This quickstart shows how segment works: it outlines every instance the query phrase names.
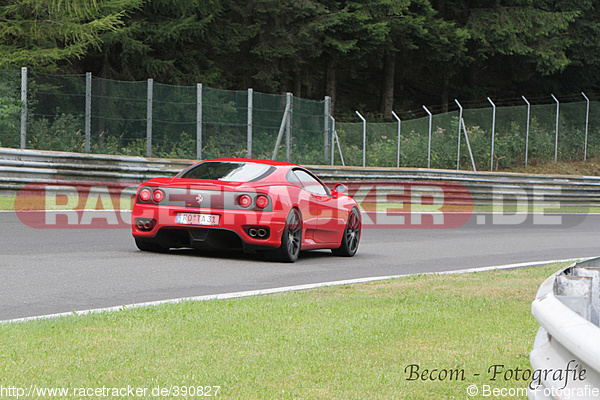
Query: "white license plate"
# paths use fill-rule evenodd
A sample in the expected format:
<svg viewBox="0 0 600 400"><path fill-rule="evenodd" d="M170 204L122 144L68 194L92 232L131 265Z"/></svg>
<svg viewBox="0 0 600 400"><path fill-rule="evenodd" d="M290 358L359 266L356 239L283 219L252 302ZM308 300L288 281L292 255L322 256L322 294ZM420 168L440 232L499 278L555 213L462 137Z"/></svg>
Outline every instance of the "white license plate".
<svg viewBox="0 0 600 400"><path fill-rule="evenodd" d="M176 223L181 224L192 225L213 226L217 226L219 223L220 215L206 214L184 213L178 213L176 219Z"/></svg>

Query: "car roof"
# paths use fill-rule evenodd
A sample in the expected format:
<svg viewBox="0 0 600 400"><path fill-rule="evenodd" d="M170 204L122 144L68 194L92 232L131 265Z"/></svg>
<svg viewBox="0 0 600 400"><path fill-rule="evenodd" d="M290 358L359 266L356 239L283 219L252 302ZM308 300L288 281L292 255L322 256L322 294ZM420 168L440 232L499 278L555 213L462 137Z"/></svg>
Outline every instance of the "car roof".
<svg viewBox="0 0 600 400"><path fill-rule="evenodd" d="M266 182L278 182L289 183L285 176L291 169L295 169L297 168L305 171L320 181L320 179L309 170L301 165L281 161L261 159L243 158L215 158L213 159L208 159L199 161L191 165L178 173L176 177L182 173L204 163L213 162L251 163L260 164L275 167L275 171L267 176L260 179L261 180L250 182L244 182L244 184L263 184Z"/></svg>
<svg viewBox="0 0 600 400"><path fill-rule="evenodd" d="M215 159L210 159L199 161L202 162L222 162L255 163L268 165L275 166L299 167L299 165L275 160L256 159L245 158L219 158Z"/></svg>

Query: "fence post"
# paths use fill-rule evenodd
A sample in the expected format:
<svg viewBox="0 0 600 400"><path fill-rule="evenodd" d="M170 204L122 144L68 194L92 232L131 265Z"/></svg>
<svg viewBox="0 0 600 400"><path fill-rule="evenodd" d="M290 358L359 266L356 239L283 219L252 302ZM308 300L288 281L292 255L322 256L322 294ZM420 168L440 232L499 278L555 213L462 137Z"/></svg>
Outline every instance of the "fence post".
<svg viewBox="0 0 600 400"><path fill-rule="evenodd" d="M334 163L334 153L333 149L334 143L333 144L334 138L337 143L337 146L342 166L345 166L345 164L341 148L339 137L336 130L335 125L335 121L334 117L331 116L332 128L332 147L331 164L333 167Z"/></svg>
<svg viewBox="0 0 600 400"><path fill-rule="evenodd" d="M432 132L432 113L428 110L426 106L423 105L423 109L426 111L429 116L429 124L428 145L428 164L427 168L431 168L431 152Z"/></svg>
<svg viewBox="0 0 600 400"><path fill-rule="evenodd" d="M27 67L21 67L21 109L20 144L20 148L25 150L26 146L27 119L27 76L28 74Z"/></svg>
<svg viewBox="0 0 600 400"><path fill-rule="evenodd" d="M327 164L328 159L329 155L329 134L330 130L329 125L330 122L329 119L331 115L331 99L329 96L325 96L324 101L324 164Z"/></svg>
<svg viewBox="0 0 600 400"><path fill-rule="evenodd" d="M585 133L584 154L584 161L588 160L587 159L587 154L588 136L589 116L590 105L590 101L588 97L582 92L583 97L585 98L587 103L586 110L586 114Z"/></svg>
<svg viewBox="0 0 600 400"><path fill-rule="evenodd" d="M555 143L555 163L557 163L558 159L558 142L559 122L559 114L560 104L557 98L552 94L552 98L554 99L557 104L556 114Z"/></svg>
<svg viewBox="0 0 600 400"><path fill-rule="evenodd" d="M366 120L357 110L356 113L362 121L363 125L363 159L362 166L365 167L366 165Z"/></svg>
<svg viewBox="0 0 600 400"><path fill-rule="evenodd" d="M153 79L148 79L147 84L147 122L146 149L147 157L152 157L152 113L153 91Z"/></svg>
<svg viewBox="0 0 600 400"><path fill-rule="evenodd" d="M393 116L398 122L398 134L397 153L397 166L399 169L400 165L400 153L401 147L400 149L401 137L401 120L394 111L390 111Z"/></svg>
<svg viewBox="0 0 600 400"><path fill-rule="evenodd" d="M203 131L202 133L203 113L203 84L199 83L197 85L197 109L196 128L197 132L196 145L197 149L196 154L197 161L202 159L202 137Z"/></svg>
<svg viewBox="0 0 600 400"><path fill-rule="evenodd" d="M286 105L289 104L289 115L286 122L286 162L291 162L291 137L292 133L291 130L292 126L293 110L293 97L292 93L286 93Z"/></svg>
<svg viewBox="0 0 600 400"><path fill-rule="evenodd" d="M527 106L527 112L526 133L526 139L525 160L525 166L529 165L528 164L528 147L529 143L530 123L530 111L531 105L529 101L524 97L526 96L522 96L523 100L526 102Z"/></svg>
<svg viewBox="0 0 600 400"><path fill-rule="evenodd" d="M491 149L490 171L493 171L494 149L495 147L495 133L496 113L496 106L490 98L488 96L487 100L489 101L493 108L492 128Z"/></svg>
<svg viewBox="0 0 600 400"><path fill-rule="evenodd" d="M252 152L253 130L253 89L249 87L247 97L247 158L252 158Z"/></svg>
<svg viewBox="0 0 600 400"><path fill-rule="evenodd" d="M272 158L272 160L276 160L277 155L281 142L284 132L286 128L289 117L291 106L290 98L286 96L286 104L284 112L280 126L276 142Z"/></svg>
<svg viewBox="0 0 600 400"><path fill-rule="evenodd" d="M467 132L465 124L464 119L460 119L459 125L462 125L463 131L464 133L467 146L471 160L474 173L478 171L477 170L474 159Z"/></svg>
<svg viewBox="0 0 600 400"><path fill-rule="evenodd" d="M330 147L331 152L330 156L330 160L332 167L334 164L335 159L334 150L334 142L336 133L335 129L335 120L333 116L330 116L331 122L331 140L330 144L331 148ZM339 141L338 144L339 146Z"/></svg>
<svg viewBox="0 0 600 400"><path fill-rule="evenodd" d="M458 136L457 155L457 170L460 170L460 155L461 135L461 122L463 118L463 108L461 104L459 103L457 99L455 99L455 102L458 106L460 111L459 112Z"/></svg>
<svg viewBox="0 0 600 400"><path fill-rule="evenodd" d="M90 153L91 133L91 113L92 91L92 73L87 71L86 76L86 80L85 115L85 153Z"/></svg>

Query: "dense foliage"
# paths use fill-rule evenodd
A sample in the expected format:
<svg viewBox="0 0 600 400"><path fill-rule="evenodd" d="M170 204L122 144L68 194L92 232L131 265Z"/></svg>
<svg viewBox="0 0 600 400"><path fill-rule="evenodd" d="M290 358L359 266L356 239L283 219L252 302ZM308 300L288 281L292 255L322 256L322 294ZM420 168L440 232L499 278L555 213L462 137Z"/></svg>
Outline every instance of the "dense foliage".
<svg viewBox="0 0 600 400"><path fill-rule="evenodd" d="M321 99L326 95L332 96L337 116L357 109L387 116L394 110L418 108L421 104L444 105L458 98L465 102L485 99L488 95L498 99L556 95L563 96L598 92L600 55L600 3L588 0L213 0L0 0L0 68L8 69L26 66L41 72L82 73L89 71L99 77L124 80L143 80L150 77L161 83L189 85L201 82L214 88L241 89L252 87L258 91L273 93L293 92L298 97Z"/></svg>

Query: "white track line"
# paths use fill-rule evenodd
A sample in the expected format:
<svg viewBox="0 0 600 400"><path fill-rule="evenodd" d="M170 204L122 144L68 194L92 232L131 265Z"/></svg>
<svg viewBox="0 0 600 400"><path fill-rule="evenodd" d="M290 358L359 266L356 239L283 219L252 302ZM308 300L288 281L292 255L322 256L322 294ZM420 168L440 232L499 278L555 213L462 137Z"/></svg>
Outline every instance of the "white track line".
<svg viewBox="0 0 600 400"><path fill-rule="evenodd" d="M563 260L554 260L522 263L449 271L414 274L382 276L309 284L258 290L209 295L149 302L104 308L77 311L22 318L0 321L0 324L15 323L64 317L76 315L84 315L107 312L114 312L128 309L157 306L165 304L175 304L183 302L197 302L202 301L231 299L303 290L319 288L323 287L345 285L386 280L412 276L460 274L531 267L563 262L573 262L582 260L580 259L565 259Z"/></svg>

